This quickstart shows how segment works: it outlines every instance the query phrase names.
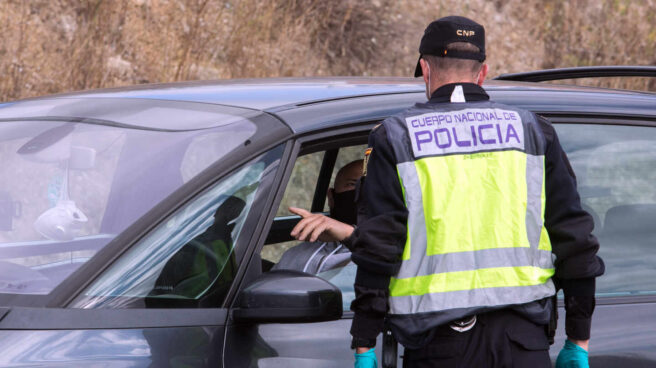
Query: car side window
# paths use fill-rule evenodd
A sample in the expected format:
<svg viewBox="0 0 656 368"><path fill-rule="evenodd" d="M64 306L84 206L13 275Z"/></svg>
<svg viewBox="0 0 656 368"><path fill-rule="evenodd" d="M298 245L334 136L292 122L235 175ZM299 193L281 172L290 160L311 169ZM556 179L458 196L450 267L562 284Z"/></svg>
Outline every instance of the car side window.
<svg viewBox="0 0 656 368"><path fill-rule="evenodd" d="M237 271L238 266L234 253L235 247L242 243L241 237L249 238L242 230L248 218L257 217L260 205L270 188L283 148L279 147L254 160L225 177L171 215L146 236L127 251L102 274L71 306L78 308L120 308L143 307L166 308L177 307L217 307L221 305Z"/></svg>
<svg viewBox="0 0 656 368"><path fill-rule="evenodd" d="M301 242L292 240L283 242L270 242L264 246L261 255L265 265L264 269L292 269L312 273L332 283L342 291L342 299L345 310L349 309L351 301L355 298L353 287L355 276L356 266L350 260L350 251L340 243L320 242ZM320 180L330 181L330 187L334 186L335 177L340 168L353 161L362 158L367 145L359 145L338 148L337 155L333 156L334 166L330 177L320 178L320 171L324 157L328 157L324 151L317 152L301 156L297 159L294 167L275 221L283 222L289 214L287 207L292 206L310 210L313 197ZM292 222L284 231L288 235L296 222ZM327 199L323 209L326 214L330 211Z"/></svg>
<svg viewBox="0 0 656 368"><path fill-rule="evenodd" d="M599 255L603 258L606 265L606 273L597 280L597 296L614 296L656 294L656 223L656 129L650 127L582 124L560 124L555 126L562 145L568 156L576 175L583 208L591 214L595 222L594 233L600 241Z"/></svg>

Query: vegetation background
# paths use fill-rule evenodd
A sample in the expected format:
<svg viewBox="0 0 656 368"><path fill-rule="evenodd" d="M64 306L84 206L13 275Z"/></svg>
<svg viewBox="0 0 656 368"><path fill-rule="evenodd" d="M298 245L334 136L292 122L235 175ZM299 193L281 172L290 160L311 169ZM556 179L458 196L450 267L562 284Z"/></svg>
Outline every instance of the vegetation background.
<svg viewBox="0 0 656 368"><path fill-rule="evenodd" d="M203 79L342 75L411 76L416 62L418 43L426 25L433 19L450 14L459 14L473 18L486 26L491 75L547 68L589 65L656 65L656 0L459 0L100 0L0 0L0 101L66 91L147 83ZM656 83L646 78L597 80L591 83L606 86L656 90Z"/></svg>

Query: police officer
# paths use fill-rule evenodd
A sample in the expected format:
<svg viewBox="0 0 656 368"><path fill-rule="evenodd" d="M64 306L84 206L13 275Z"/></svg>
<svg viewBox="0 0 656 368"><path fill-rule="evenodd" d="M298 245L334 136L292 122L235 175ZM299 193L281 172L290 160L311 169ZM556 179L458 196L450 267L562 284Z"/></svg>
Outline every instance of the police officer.
<svg viewBox="0 0 656 368"><path fill-rule="evenodd" d="M355 284L356 297L351 307L355 314L351 330L352 347L356 349L356 367L373 367L376 363L374 348L386 318L395 338L405 347L404 367L550 367L548 334L555 329L555 292L561 287L565 297L567 343L559 356L556 366L586 367L591 318L594 307L595 278L605 272L602 260L596 256L599 244L592 234L593 218L582 209L573 172L552 125L546 119L519 108L492 102L481 86L486 76L484 27L469 19L452 15L430 23L421 40L415 76L423 76L428 100L387 119L370 134L358 202L363 213L357 229L345 241L358 268Z"/></svg>

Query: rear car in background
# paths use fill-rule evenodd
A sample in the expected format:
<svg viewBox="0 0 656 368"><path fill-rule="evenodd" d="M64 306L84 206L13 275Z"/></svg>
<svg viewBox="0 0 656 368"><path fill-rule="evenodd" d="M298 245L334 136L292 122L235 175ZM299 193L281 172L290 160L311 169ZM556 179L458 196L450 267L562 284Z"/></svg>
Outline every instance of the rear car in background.
<svg viewBox="0 0 656 368"><path fill-rule="evenodd" d="M423 83L412 78L311 78L210 82L152 85L50 96L0 104L0 315L0 366L92 366L349 367L353 361L349 335L355 266L351 264L314 275L291 271L270 271L285 250L296 244L288 234L299 219L285 210L290 205L326 212L326 193L338 167L362 156L370 129L385 118L425 99ZM590 362L594 367L649 367L656 365L656 159L656 95L652 93L534 83L541 80L618 75L656 76L656 68L615 67L563 69L503 76L484 85L493 100L532 110L552 120L576 173L583 206L593 217L607 271L597 282L597 307L593 321ZM565 339L562 307L553 359ZM400 365L400 358L384 360L386 366Z"/></svg>

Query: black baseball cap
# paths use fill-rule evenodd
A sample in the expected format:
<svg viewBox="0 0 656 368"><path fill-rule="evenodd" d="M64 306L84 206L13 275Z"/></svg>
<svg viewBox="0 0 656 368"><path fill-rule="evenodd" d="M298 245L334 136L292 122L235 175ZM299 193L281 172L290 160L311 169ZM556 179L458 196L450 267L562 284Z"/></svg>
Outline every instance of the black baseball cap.
<svg viewBox="0 0 656 368"><path fill-rule="evenodd" d="M485 31L483 26L467 18L459 16L448 16L436 20L428 25L421 40L419 50L420 54L420 58L424 55L432 55L442 57L446 57L476 60L482 62L485 60ZM447 45L456 42L465 42L470 43L478 47L481 52L467 52L451 50L447 52ZM419 61L418 60L414 76L418 77L423 75Z"/></svg>

